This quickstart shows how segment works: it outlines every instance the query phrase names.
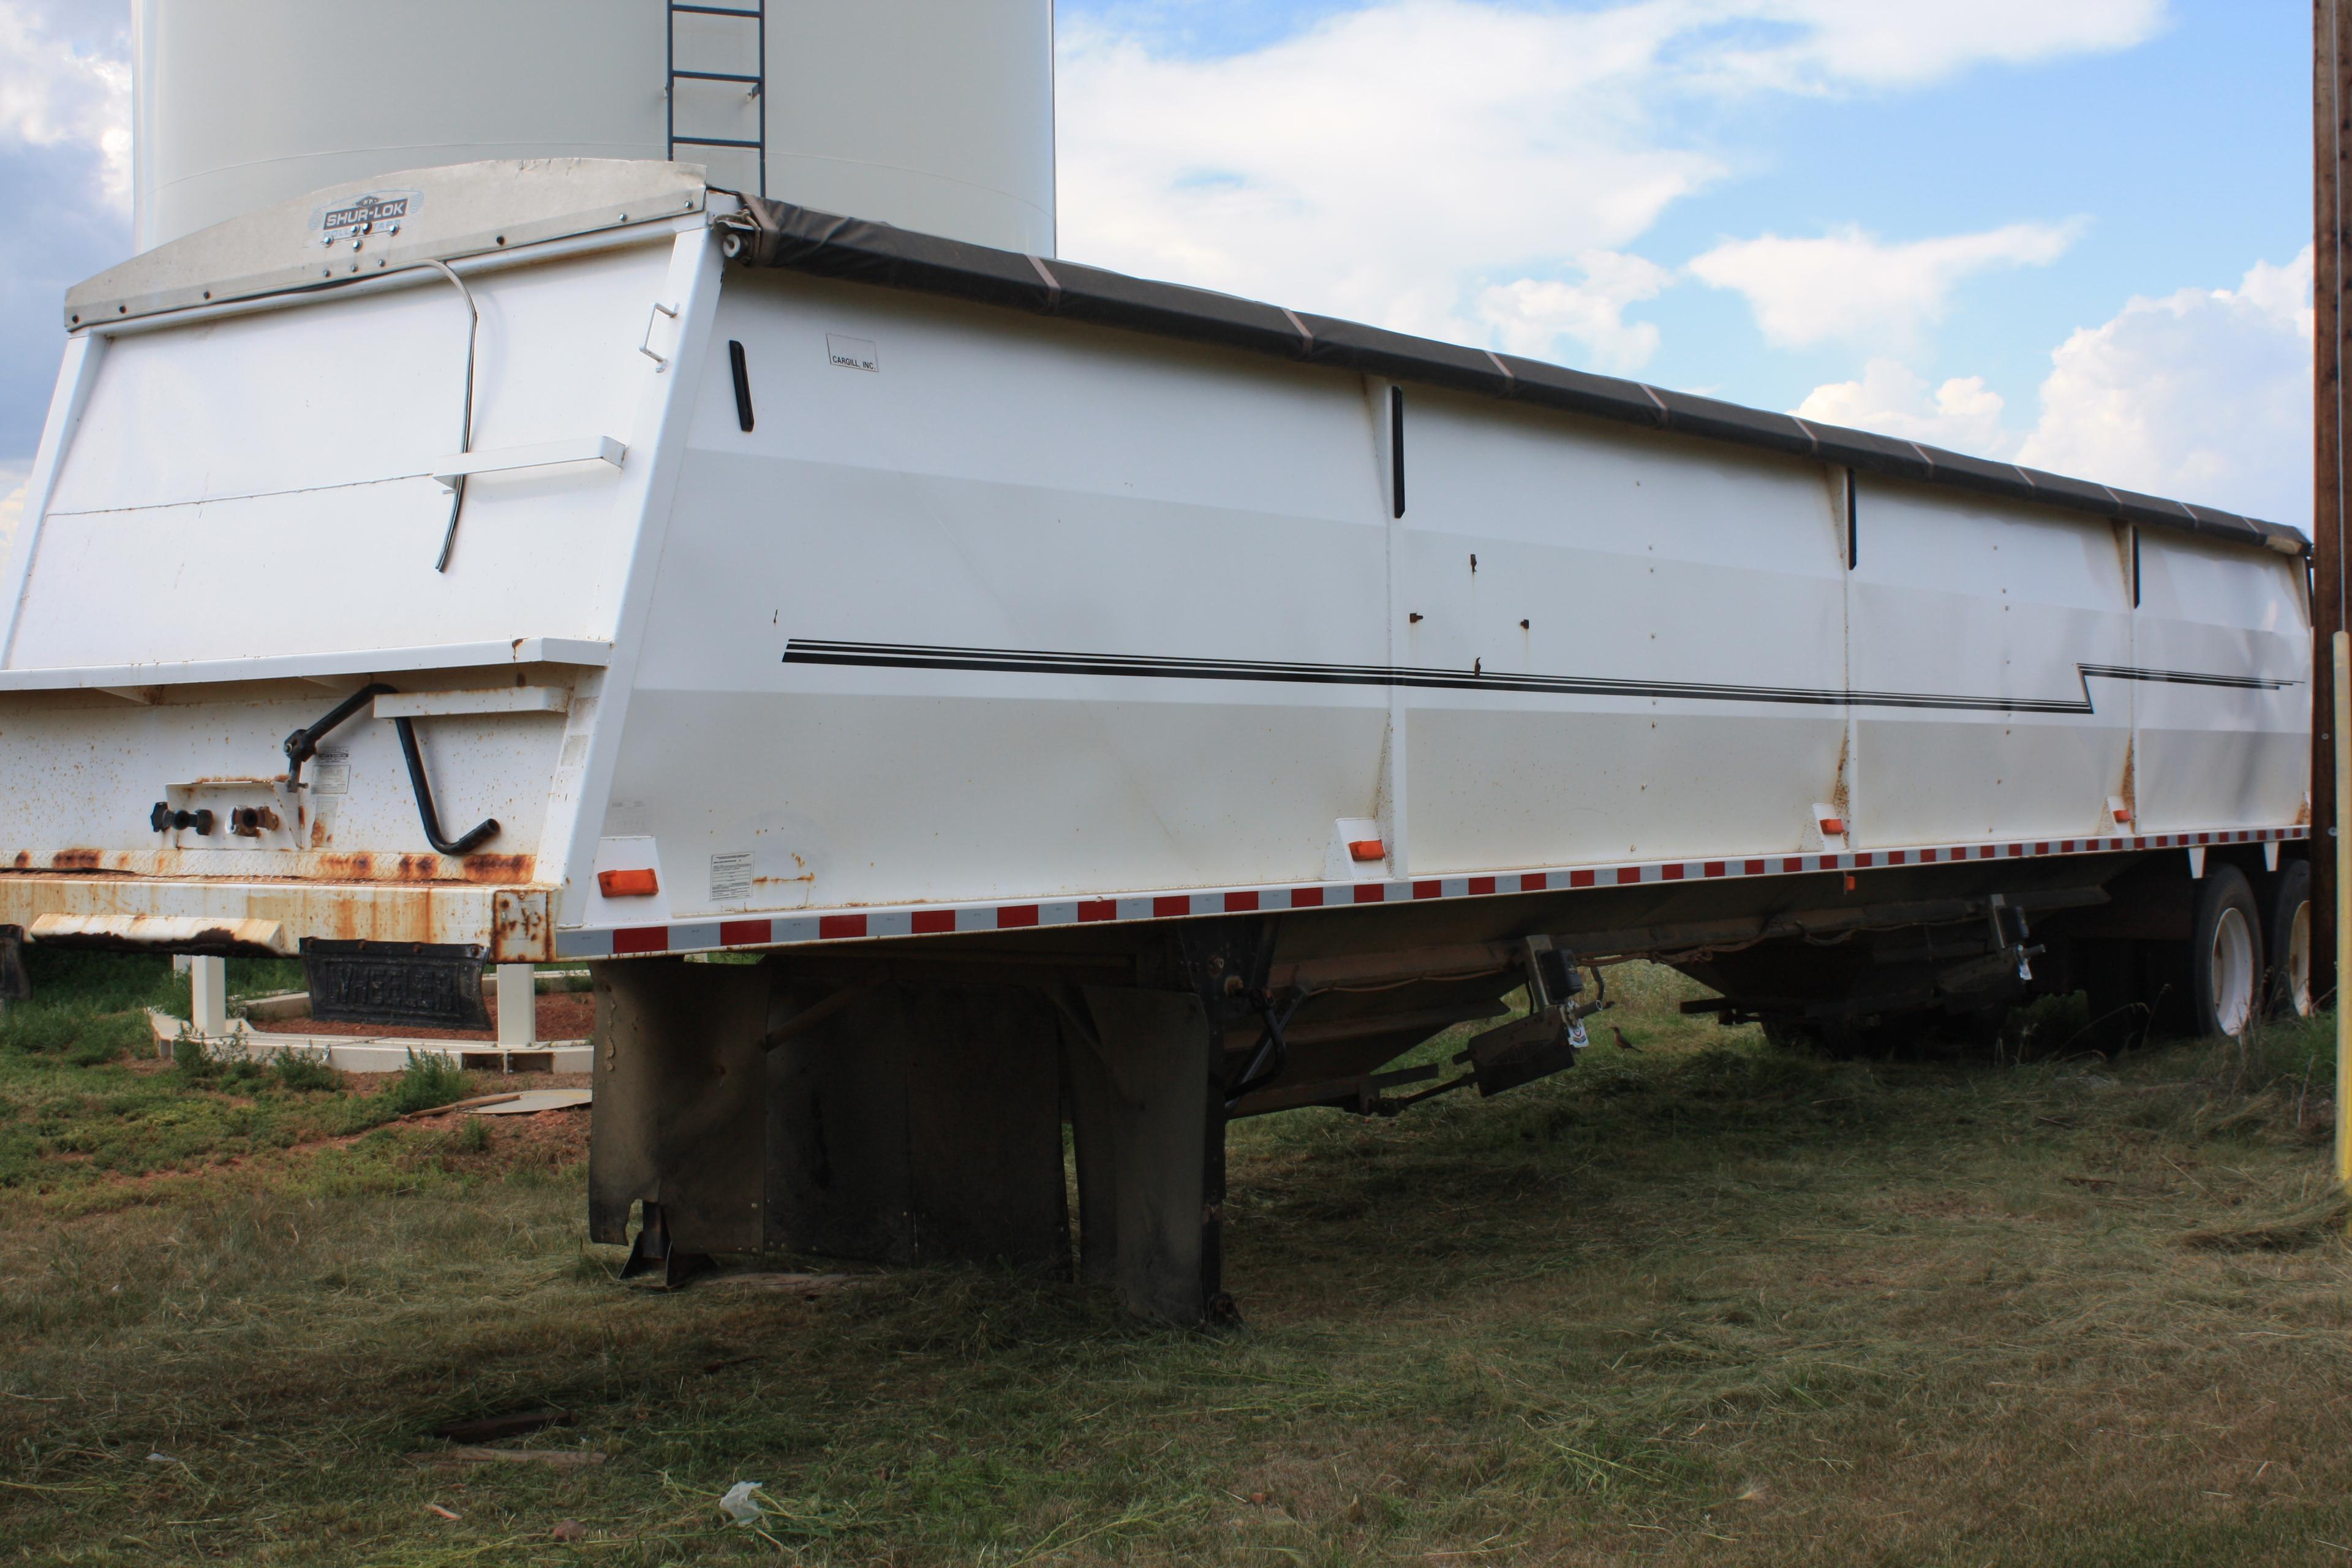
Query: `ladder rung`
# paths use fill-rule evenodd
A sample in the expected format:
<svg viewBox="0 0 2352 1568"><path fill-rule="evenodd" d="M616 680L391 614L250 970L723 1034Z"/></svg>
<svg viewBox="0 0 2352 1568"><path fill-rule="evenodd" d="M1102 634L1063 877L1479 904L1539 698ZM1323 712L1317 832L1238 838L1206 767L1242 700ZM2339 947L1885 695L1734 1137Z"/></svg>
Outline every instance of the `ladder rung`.
<svg viewBox="0 0 2352 1568"><path fill-rule="evenodd" d="M762 79L757 75L719 73L681 70L671 73L674 79L688 79L759 84Z"/></svg>
<svg viewBox="0 0 2352 1568"><path fill-rule="evenodd" d="M680 135L671 138L673 144L680 144L730 148L759 149L763 144L757 141L720 139Z"/></svg>
<svg viewBox="0 0 2352 1568"><path fill-rule="evenodd" d="M745 9L699 5L673 4L669 8L673 14L685 13L751 18L761 18L763 12L754 9Z"/></svg>

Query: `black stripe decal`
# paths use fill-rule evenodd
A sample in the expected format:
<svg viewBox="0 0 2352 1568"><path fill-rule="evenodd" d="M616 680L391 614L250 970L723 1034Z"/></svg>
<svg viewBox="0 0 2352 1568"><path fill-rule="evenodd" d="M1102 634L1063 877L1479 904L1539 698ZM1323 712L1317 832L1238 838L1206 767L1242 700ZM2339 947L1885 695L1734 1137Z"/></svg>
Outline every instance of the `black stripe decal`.
<svg viewBox="0 0 2352 1568"><path fill-rule="evenodd" d="M2143 668L2129 666L2078 665L2084 676L2150 683L2183 684L2265 690L2284 689L2302 684L2300 680Z"/></svg>
<svg viewBox="0 0 2352 1568"><path fill-rule="evenodd" d="M2282 689L2301 684L2300 680L2078 664L2084 692L2080 699L2029 699L1686 682L1666 682L1358 665L1339 665L880 644L793 638L786 647L783 663L1151 679L1179 679L1629 697L1835 707L1873 707L2083 715L2094 713L2090 679L2196 685L2253 690Z"/></svg>

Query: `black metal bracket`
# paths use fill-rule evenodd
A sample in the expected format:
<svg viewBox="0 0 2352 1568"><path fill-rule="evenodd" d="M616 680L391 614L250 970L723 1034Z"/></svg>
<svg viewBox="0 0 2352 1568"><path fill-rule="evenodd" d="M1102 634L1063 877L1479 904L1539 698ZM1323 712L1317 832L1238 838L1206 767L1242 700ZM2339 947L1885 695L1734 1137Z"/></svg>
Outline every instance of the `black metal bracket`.
<svg viewBox="0 0 2352 1568"><path fill-rule="evenodd" d="M650 1200L643 1204L643 1222L619 1278L627 1279L652 1273L659 1273L658 1289L677 1289L695 1275L710 1270L714 1266L708 1255L681 1253L673 1247L661 1205Z"/></svg>
<svg viewBox="0 0 2352 1568"><path fill-rule="evenodd" d="M1285 1032L1289 1022L1309 994L1302 990L1293 991L1279 1007L1271 994L1262 991L1251 994L1250 999L1263 1021L1265 1033L1238 1080L1226 1088L1226 1109L1230 1112L1244 1097L1276 1080L1288 1067L1288 1050Z"/></svg>

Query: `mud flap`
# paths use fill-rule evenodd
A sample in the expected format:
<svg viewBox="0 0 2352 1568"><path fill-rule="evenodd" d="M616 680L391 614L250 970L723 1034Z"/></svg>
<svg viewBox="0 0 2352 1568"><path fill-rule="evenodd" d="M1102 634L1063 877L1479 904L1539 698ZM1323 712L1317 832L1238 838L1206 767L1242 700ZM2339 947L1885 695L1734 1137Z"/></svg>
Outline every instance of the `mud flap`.
<svg viewBox="0 0 2352 1568"><path fill-rule="evenodd" d="M824 1256L913 1264L1008 1262L1026 1266L1066 1266L1068 1236L1058 1102L1055 1014L1034 992L1009 987L893 985L877 988L827 1020L778 1047L770 1059L765 1121L768 1153L765 1182L768 1245Z"/></svg>

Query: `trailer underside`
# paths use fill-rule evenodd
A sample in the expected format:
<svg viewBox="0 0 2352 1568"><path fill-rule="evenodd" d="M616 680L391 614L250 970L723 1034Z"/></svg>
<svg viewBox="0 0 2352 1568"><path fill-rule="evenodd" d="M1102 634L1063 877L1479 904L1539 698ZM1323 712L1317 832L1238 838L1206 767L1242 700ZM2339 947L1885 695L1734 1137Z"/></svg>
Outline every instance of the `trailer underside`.
<svg viewBox="0 0 2352 1568"><path fill-rule="evenodd" d="M709 1254L772 1249L892 1263L1003 1262L1055 1269L1076 1266L1142 1316L1190 1323L1232 1315L1221 1281L1224 1128L1234 1120L1303 1107L1382 1117L1443 1093L1497 1093L1574 1065L1585 1019L1604 1005L1606 965L1634 957L1665 961L1720 990L1725 1022L1760 1020L1776 1037L1832 1049L1887 1048L1927 1034L1965 1045L2032 994L2090 990L2096 1017L2090 1044L2113 1046L2179 1001L2201 889L2230 877L2267 890L2293 878L2300 858L2233 847L2206 853L2124 853L2000 865L1885 868L1721 886L1651 884L1402 908L1308 910L783 950L730 963L668 957L598 963L590 1229L598 1241L624 1242L641 1215L631 1267L682 1279ZM1482 1027L1451 1060L1381 1070L1434 1037L1465 1025ZM1065 1124L1077 1177L1078 1215L1065 1211ZM1548 950L1578 974L1545 982L1532 960Z"/></svg>

